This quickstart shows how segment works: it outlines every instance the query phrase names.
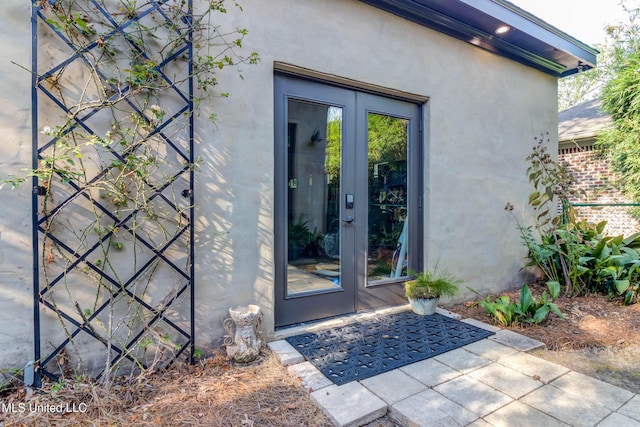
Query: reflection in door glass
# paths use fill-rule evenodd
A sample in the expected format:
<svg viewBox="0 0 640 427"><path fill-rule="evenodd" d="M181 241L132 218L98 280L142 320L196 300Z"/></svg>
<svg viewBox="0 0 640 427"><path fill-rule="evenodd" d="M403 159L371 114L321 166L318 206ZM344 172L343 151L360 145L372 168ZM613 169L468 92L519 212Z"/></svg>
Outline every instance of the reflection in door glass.
<svg viewBox="0 0 640 427"><path fill-rule="evenodd" d="M394 279L407 276L408 225L407 218L407 180L408 120L372 113L368 113L368 268L367 274L368 282Z"/></svg>
<svg viewBox="0 0 640 427"><path fill-rule="evenodd" d="M342 108L292 100L288 100L288 111L287 217L288 233L287 295L315 293L341 289L340 260L340 184L342 137Z"/></svg>

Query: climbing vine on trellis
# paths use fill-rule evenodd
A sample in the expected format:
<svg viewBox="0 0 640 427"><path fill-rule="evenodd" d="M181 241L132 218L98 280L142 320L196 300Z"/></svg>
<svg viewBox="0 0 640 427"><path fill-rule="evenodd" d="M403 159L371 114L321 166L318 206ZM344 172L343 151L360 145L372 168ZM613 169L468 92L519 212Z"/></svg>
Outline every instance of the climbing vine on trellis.
<svg viewBox="0 0 640 427"><path fill-rule="evenodd" d="M227 13L225 0L196 2L196 10L190 0L42 0L32 3L33 45L33 91L34 161L26 176L5 178L4 182L16 186L31 177L34 190L34 257L37 262L34 279L36 372L61 381L73 374L95 373L107 387L118 372L139 378L183 355L194 358L193 290L193 222L194 198L193 175L200 161L194 157L194 112L203 100L228 95L217 91L218 73L227 67L258 62L257 53L240 54L247 31L239 28L224 32L215 20Z"/></svg>

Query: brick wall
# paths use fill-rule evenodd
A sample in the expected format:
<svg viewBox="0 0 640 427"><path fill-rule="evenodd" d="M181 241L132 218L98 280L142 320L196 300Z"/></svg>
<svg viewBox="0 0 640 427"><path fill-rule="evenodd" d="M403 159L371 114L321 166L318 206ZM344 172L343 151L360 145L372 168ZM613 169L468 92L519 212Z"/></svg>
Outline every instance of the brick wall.
<svg viewBox="0 0 640 427"><path fill-rule="evenodd" d="M585 191L586 197L569 201L573 203L596 203L600 204L617 203L630 203L614 186L616 176L610 169L605 159L599 158L592 145L588 146L560 148L558 157L559 163L572 172L577 179L579 188ZM576 207L578 217L596 223L607 220L607 225L605 229L605 234L612 235L629 235L640 231L640 217L632 215L632 210L640 211L640 208L608 206L604 207Z"/></svg>

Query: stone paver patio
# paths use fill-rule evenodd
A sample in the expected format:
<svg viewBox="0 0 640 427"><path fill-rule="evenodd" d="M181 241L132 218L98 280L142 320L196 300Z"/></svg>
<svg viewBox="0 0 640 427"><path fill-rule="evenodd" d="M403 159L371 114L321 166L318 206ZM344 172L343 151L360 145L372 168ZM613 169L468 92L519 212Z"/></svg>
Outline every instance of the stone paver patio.
<svg viewBox="0 0 640 427"><path fill-rule="evenodd" d="M406 426L426 426L433 427L468 426L472 427L493 426L518 427L593 426L640 427L640 396L631 392L575 372L526 353L545 344L513 332L499 329L475 320L466 319L470 324L497 332L494 336L426 360L399 368L370 378L338 386L333 384L284 340L270 342L269 346L289 370L302 378L303 385L311 391L311 398L336 426L360 426L388 414L397 422Z"/></svg>

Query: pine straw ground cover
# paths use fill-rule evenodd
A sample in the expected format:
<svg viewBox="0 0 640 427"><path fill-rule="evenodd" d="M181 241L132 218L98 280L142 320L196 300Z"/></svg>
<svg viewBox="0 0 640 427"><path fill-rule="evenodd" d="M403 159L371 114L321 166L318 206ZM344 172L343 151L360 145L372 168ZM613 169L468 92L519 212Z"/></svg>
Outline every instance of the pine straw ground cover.
<svg viewBox="0 0 640 427"><path fill-rule="evenodd" d="M227 427L294 426L324 427L333 425L320 412L310 400L308 392L301 386L299 379L289 374L272 354L267 354L250 366L236 366L220 355L208 358L193 366L184 364L156 374L140 387L127 387L123 385L116 385L109 391L83 383L68 382L67 386L55 391L48 385L28 399L22 387L0 398L5 409L0 414L0 426L223 426ZM53 413L30 411L38 405L61 405L77 412ZM23 412L18 409L21 402L26 406ZM5 410L13 404L14 412ZM86 404L86 412L80 412L85 407L80 404Z"/></svg>

